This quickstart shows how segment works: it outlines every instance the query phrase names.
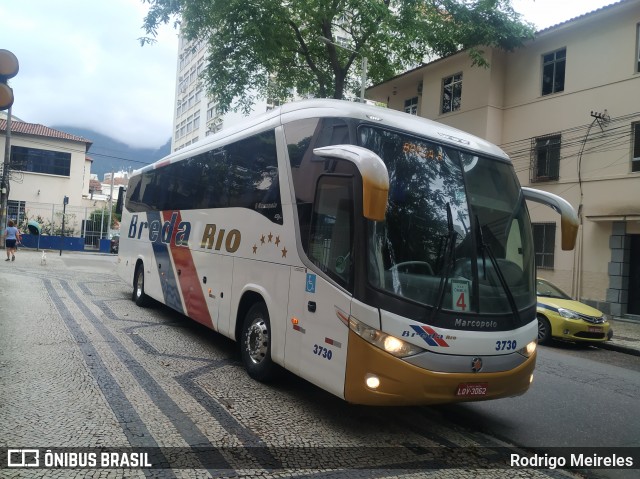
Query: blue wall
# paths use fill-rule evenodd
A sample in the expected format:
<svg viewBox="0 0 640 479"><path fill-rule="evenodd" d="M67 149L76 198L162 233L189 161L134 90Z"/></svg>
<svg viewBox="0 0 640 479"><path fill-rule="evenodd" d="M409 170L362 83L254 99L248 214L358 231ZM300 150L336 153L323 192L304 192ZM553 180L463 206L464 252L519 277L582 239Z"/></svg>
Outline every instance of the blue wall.
<svg viewBox="0 0 640 479"><path fill-rule="evenodd" d="M85 246L84 242L84 238L52 236L44 235L40 236L28 234L22 234L22 245L25 247L52 250L83 251Z"/></svg>

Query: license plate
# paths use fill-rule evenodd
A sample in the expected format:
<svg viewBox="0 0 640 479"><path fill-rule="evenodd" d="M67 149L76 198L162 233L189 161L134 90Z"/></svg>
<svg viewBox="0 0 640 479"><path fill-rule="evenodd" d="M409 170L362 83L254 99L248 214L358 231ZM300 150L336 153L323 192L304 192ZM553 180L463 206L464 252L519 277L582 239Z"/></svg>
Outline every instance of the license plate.
<svg viewBox="0 0 640 479"><path fill-rule="evenodd" d="M599 333L603 332L602 331L602 328L598 327L589 326L588 328L588 332Z"/></svg>
<svg viewBox="0 0 640 479"><path fill-rule="evenodd" d="M470 397L485 396L487 392L488 388L488 383L460 383L457 388L456 396L463 397Z"/></svg>

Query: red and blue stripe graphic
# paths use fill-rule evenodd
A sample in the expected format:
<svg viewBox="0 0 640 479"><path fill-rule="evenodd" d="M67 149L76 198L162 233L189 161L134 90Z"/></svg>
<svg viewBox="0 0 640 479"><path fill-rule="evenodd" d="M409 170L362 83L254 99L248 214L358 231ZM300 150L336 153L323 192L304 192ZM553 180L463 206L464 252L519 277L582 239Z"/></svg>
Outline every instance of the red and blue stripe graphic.
<svg viewBox="0 0 640 479"><path fill-rule="evenodd" d="M160 242L152 242L156 264L161 265L158 269L165 304L179 312L186 315L209 328L213 328L212 321L192 256L191 250L185 246L177 246L175 238L177 231L177 227L173 232L168 244ZM175 211L164 211L160 219L160 212L148 212L148 221L170 222ZM182 222L181 213L177 212L176 224Z"/></svg>
<svg viewBox="0 0 640 479"><path fill-rule="evenodd" d="M449 347L449 344L444 340L442 335L429 326L424 325L422 326L412 325L411 327L428 345L436 347Z"/></svg>

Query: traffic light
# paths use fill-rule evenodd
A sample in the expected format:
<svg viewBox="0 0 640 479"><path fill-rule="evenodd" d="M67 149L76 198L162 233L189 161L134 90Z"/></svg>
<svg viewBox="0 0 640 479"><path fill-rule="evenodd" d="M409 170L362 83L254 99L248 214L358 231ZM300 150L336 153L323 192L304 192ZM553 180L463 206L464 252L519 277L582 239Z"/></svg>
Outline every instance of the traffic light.
<svg viewBox="0 0 640 479"><path fill-rule="evenodd" d="M17 57L11 52L5 49L0 49L0 110L4 110L10 108L14 102L13 90L8 86L7 81L18 73L19 67L19 63Z"/></svg>

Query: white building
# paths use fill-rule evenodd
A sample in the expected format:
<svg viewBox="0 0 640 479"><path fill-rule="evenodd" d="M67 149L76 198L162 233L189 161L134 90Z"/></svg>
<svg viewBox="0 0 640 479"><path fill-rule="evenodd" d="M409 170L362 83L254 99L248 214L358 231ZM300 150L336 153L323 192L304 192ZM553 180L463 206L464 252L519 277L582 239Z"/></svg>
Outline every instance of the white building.
<svg viewBox="0 0 640 479"><path fill-rule="evenodd" d="M9 207L24 209L25 202L62 204L64 197L69 197L69 206L81 206L83 197L89 194L90 169L92 161L87 155L92 142L84 138L46 127L42 125L12 120L11 125L10 156L10 184ZM6 119L0 119L0 154L4 160L7 123Z"/></svg>
<svg viewBox="0 0 640 479"><path fill-rule="evenodd" d="M121 171L113 172L113 174L110 172L105 173L102 183L110 186L112 179L113 175L113 182L114 186L117 185L127 185L131 172L127 171L119 170Z"/></svg>
<svg viewBox="0 0 640 479"><path fill-rule="evenodd" d="M247 116L237 112L230 112L224 115L219 113L215 101L207 97L205 89L199 77L206 66L206 42L197 43L187 42L181 34L179 40L178 57L176 79L176 99L171 147L171 151L176 151L222 129L237 123ZM264 112L275 107L265 101L255 103L251 114Z"/></svg>

